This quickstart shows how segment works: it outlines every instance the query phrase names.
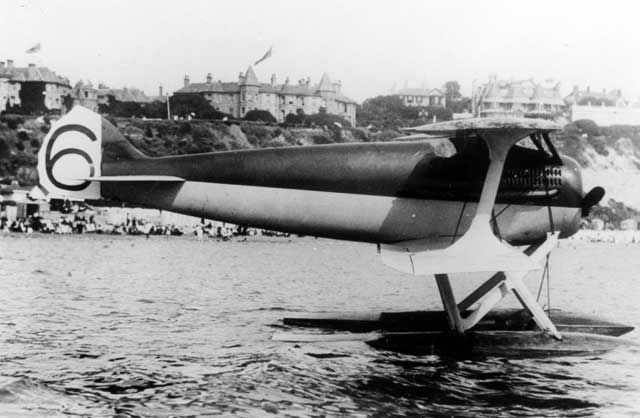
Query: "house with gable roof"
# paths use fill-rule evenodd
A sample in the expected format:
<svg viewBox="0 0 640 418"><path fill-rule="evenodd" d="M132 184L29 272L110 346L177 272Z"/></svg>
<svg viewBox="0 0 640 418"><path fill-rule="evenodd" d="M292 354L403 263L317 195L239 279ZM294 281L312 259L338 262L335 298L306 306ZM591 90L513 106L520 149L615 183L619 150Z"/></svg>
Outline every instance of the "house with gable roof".
<svg viewBox="0 0 640 418"><path fill-rule="evenodd" d="M295 114L299 111L309 114L319 113L322 108L326 109L327 113L338 115L349 121L354 126L356 122L356 102L341 93L341 82L333 82L325 72L318 84L311 84L310 78L300 80L296 83L291 83L288 77L284 83L278 84L275 75L272 75L269 83L260 82L250 65L244 74L240 73L236 82L230 82L214 81L210 72L203 83L191 83L188 74L184 79L184 86L173 94L180 95L198 94L206 98L213 108L221 112L231 115L235 118L242 118L251 110L267 110L281 123L289 113Z"/></svg>
<svg viewBox="0 0 640 418"><path fill-rule="evenodd" d="M432 88L434 89L420 88L412 88L406 87L395 92L390 95L397 96L402 99L405 106L414 107L439 106L446 107L446 98L444 89Z"/></svg>
<svg viewBox="0 0 640 418"><path fill-rule="evenodd" d="M560 84L548 79L545 83L536 83L533 79L510 81L498 80L494 74L487 84L481 85L473 91L472 103L474 116L479 117L501 116L530 117L553 119L559 117L565 108L565 103L560 94Z"/></svg>
<svg viewBox="0 0 640 418"><path fill-rule="evenodd" d="M10 106L19 106L30 112L37 113L50 111L59 112L64 112L64 97L71 94L71 87L68 79L59 76L53 71L46 67L38 67L34 64L30 64L26 67L15 67L12 59L5 62L0 60L0 111L4 111Z"/></svg>

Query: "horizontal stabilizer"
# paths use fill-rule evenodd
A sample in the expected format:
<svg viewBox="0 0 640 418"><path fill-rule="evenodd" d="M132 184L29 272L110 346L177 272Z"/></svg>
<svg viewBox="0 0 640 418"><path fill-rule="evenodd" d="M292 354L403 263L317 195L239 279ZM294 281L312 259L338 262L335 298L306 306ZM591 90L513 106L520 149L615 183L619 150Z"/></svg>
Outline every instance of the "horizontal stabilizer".
<svg viewBox="0 0 640 418"><path fill-rule="evenodd" d="M95 181L102 182L185 182L186 180L182 178L174 176L156 175L124 175L122 176L103 176L89 177L81 180Z"/></svg>

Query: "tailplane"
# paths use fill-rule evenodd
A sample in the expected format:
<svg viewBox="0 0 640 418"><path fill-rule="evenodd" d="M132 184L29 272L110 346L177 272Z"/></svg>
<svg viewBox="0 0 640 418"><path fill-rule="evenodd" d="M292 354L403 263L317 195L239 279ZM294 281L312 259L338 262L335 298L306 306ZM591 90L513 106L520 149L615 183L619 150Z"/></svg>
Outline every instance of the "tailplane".
<svg viewBox="0 0 640 418"><path fill-rule="evenodd" d="M122 134L107 120L98 114L80 106L77 106L52 125L51 129L44 139L38 155L38 163L39 187L47 198L66 198L74 200L101 199L100 182L93 179L102 177L101 167L104 162L110 162L148 158L132 146Z"/></svg>

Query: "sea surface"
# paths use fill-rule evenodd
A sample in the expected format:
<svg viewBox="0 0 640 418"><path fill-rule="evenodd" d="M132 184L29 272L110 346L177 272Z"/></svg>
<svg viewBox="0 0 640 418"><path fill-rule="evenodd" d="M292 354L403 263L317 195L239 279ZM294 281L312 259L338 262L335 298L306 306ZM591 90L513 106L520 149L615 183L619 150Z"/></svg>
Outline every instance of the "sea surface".
<svg viewBox="0 0 640 418"><path fill-rule="evenodd" d="M308 313L339 311L393 311L441 308L434 280L403 275L383 266L373 245L307 238L237 238L228 242L189 237L65 236L0 234L0 417L81 416L101 417L284 416L353 416L357 417L432 416L504 417L517 416L640 416L640 351L633 348L619 349L601 356L542 359L487 358L468 360L404 355L376 350L360 342L288 344L271 340L273 333L282 332L281 317ZM640 327L640 245L590 244L565 241L551 257L551 307L606 317ZM454 289L462 294L477 278L454 277ZM525 279L534 293L538 290L539 272ZM626 337L640 343L638 330ZM515 306L510 299L503 306Z"/></svg>

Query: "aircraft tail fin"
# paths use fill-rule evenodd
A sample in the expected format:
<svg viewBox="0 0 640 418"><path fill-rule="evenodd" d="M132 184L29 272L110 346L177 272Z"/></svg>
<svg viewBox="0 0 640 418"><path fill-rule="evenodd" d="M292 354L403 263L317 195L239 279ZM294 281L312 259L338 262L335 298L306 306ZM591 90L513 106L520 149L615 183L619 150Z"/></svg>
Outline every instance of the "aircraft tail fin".
<svg viewBox="0 0 640 418"><path fill-rule="evenodd" d="M91 178L100 177L102 163L141 159L148 158L129 143L127 139L104 117L81 106L77 106L53 124L51 129L44 139L38 155L38 166L39 186L44 195L50 198L66 198L74 200L101 199L100 181L92 181Z"/></svg>

